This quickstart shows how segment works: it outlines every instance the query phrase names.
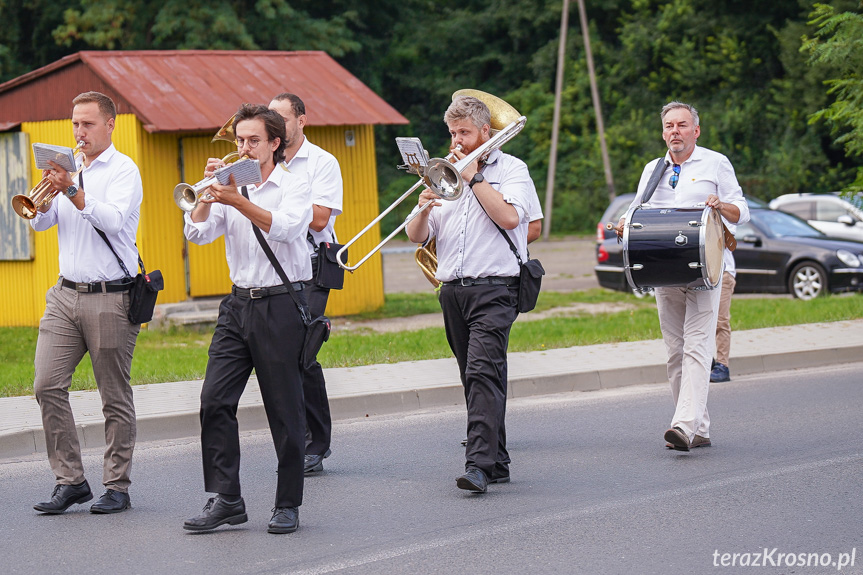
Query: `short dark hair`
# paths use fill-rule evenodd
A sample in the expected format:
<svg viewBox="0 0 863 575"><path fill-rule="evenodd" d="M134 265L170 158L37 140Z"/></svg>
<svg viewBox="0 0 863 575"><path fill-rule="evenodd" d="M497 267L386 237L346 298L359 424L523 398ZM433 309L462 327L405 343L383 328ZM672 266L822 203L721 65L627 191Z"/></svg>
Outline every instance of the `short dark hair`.
<svg viewBox="0 0 863 575"><path fill-rule="evenodd" d="M247 104L243 104L239 109L235 115L233 125L234 133L239 122L254 119L259 119L264 122L268 139L273 140L279 138L280 142L278 147L273 153L273 160L276 165L285 160L286 135L286 131L284 119L276 112L263 105Z"/></svg>
<svg viewBox="0 0 863 575"><path fill-rule="evenodd" d="M307 114L306 113L304 102L295 94L285 92L278 95L273 98L274 101L283 101L287 100L290 101L293 113L297 117Z"/></svg>
<svg viewBox="0 0 863 575"><path fill-rule="evenodd" d="M94 91L89 91L80 94L72 100L73 108L80 104L97 103L100 111L107 119L115 119L117 114L115 105L112 99L104 94Z"/></svg>

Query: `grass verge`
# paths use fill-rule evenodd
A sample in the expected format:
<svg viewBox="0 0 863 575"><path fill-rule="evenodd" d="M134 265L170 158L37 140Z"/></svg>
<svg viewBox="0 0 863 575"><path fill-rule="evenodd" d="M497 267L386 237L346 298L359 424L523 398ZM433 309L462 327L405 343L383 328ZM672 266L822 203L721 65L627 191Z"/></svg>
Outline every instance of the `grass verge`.
<svg viewBox="0 0 863 575"><path fill-rule="evenodd" d="M596 289L582 292L541 292L536 312L576 304L627 303L626 311L595 314L585 312L514 324L510 338L510 351L528 351L604 343L661 338L653 299L637 299L631 295ZM339 333L331 338L318 356L323 366L330 368L451 357L442 327L392 333ZM204 376L211 334L178 329L160 331L143 330L139 336L132 367L133 385L198 379ZM863 318L863 295L829 296L806 302L780 298L747 298L732 300L732 331L738 330ZM32 394L33 362L38 328L0 328L0 397ZM434 293L387 295L385 307L377 312L350 317L352 321L416 315L422 313L440 313ZM89 357L86 355L73 376L72 390L96 389Z"/></svg>

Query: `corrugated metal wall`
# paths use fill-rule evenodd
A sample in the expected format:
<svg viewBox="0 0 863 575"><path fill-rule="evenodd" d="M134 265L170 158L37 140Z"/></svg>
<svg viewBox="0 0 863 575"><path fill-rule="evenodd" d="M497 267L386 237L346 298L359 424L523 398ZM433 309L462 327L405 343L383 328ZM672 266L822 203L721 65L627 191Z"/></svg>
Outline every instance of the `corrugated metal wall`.
<svg viewBox="0 0 863 575"><path fill-rule="evenodd" d="M231 288L229 269L226 262L224 237L220 237L212 243L203 246L186 242L188 252L189 292L191 297L222 295L229 293ZM208 157L223 157L232 152L236 152L236 146L229 142L221 141L211 143L212 135L195 137L181 137L183 175L183 182L194 184L201 180ZM172 201L178 223L178 232L181 240L185 241L183 234L183 213Z"/></svg>
<svg viewBox="0 0 863 575"><path fill-rule="evenodd" d="M333 154L339 161L344 183L343 213L337 217L335 228L340 243L344 244L352 238L379 214L373 125L305 128L305 133L309 140ZM346 315L379 308L384 302L382 260L379 252L352 274L346 272L344 289L331 291L326 312L332 316ZM350 248L349 263L356 262L380 241L380 226L375 226ZM354 146L348 146L346 142L346 132L352 132Z"/></svg>

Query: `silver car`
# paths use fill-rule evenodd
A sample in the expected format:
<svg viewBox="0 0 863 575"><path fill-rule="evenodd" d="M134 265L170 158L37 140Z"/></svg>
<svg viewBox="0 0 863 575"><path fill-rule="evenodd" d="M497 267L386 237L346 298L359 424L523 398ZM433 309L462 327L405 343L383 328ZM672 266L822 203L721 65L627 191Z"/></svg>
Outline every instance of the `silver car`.
<svg viewBox="0 0 863 575"><path fill-rule="evenodd" d="M801 194L788 194L780 196L770 202L770 207L799 217L826 235L835 238L863 241L863 195L844 197L837 193L829 194L799 193Z"/></svg>

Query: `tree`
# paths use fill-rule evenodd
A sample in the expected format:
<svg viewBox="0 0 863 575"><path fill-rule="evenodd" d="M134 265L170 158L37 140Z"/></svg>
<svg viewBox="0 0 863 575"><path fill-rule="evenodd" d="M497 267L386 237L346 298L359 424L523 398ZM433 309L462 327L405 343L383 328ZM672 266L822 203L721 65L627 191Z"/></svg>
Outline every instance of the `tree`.
<svg viewBox="0 0 863 575"><path fill-rule="evenodd" d="M811 122L826 121L832 126L837 143L842 144L849 155L863 156L863 59L863 2L859 2L858 11L837 12L834 6L816 3L810 17L810 23L819 27L813 37L804 36L801 50L810 53L809 63L814 67L829 67L834 73L834 77L824 82L829 88L826 92L834 97L832 103L811 116ZM863 188L863 168L859 168L854 188Z"/></svg>

